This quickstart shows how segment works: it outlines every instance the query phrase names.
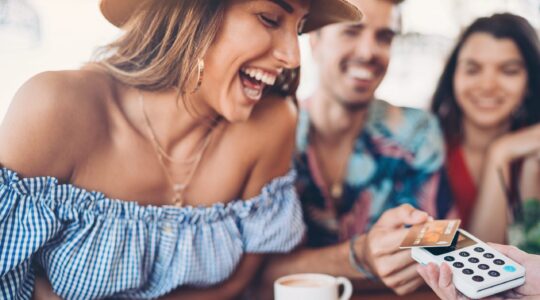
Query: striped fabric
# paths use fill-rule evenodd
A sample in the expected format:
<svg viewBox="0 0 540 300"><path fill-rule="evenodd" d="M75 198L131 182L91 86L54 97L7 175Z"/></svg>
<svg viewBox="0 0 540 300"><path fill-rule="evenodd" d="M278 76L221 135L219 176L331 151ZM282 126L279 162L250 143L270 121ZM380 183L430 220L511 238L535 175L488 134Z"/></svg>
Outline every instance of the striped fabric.
<svg viewBox="0 0 540 300"><path fill-rule="evenodd" d="M39 265L46 273L56 294L65 299L93 299L98 298L149 299L161 296L180 286L186 285L204 287L224 281L231 275L244 253L288 252L299 243L304 233L301 209L293 185L295 176L293 171L272 181L263 188L261 194L249 200L237 200L225 205L217 204L209 208L141 206L134 202L121 201L107 198L101 193L87 191L68 184L59 184L57 179L50 177L20 178L14 171L0 168L0 299L30 299L35 279L35 266Z"/></svg>

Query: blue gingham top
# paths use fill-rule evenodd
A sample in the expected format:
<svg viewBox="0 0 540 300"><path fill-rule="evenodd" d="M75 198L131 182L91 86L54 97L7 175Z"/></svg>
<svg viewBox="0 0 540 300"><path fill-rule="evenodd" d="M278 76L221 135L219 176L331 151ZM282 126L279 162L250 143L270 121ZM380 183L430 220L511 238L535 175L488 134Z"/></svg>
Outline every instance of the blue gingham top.
<svg viewBox="0 0 540 300"><path fill-rule="evenodd" d="M215 284L225 280L231 275L244 253L288 252L299 243L304 232L301 209L293 186L295 174L291 171L285 176L274 179L263 188L260 195L248 200L238 200L225 204L216 204L210 207L202 207L142 206L137 203L110 199L101 193L88 191L69 184L59 184L57 179L49 177L20 178L15 172L5 168L0 168L0 299L30 299L34 284L36 264L43 268L53 287L54 292L65 299L123 298L136 299L156 298L184 285L203 287Z"/></svg>

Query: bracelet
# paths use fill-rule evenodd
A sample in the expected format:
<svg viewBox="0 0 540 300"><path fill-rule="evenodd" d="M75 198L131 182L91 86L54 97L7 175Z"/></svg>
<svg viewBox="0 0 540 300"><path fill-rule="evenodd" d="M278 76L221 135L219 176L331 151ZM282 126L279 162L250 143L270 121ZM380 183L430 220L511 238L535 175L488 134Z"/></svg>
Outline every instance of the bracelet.
<svg viewBox="0 0 540 300"><path fill-rule="evenodd" d="M349 246L349 262L351 266L352 267L357 271L365 276L365 278L372 280L377 278L371 273L371 272L367 270L357 257L354 248L355 241L360 237L357 233L350 239Z"/></svg>

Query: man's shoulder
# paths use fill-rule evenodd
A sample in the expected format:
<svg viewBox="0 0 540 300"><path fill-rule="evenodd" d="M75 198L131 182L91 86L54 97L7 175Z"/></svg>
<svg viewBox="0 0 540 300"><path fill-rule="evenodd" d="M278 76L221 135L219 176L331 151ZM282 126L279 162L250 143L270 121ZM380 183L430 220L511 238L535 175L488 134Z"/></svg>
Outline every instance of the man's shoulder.
<svg viewBox="0 0 540 300"><path fill-rule="evenodd" d="M442 134L437 121L433 114L427 111L416 108L396 106L382 100L375 100L370 110L370 119L369 124L366 128L374 138L384 139L386 142L380 144L392 147L397 147L407 153L411 154L414 158L415 163L430 161L439 164L444 154L444 142L442 138Z"/></svg>
<svg viewBox="0 0 540 300"><path fill-rule="evenodd" d="M374 100L374 101L370 109L369 121L371 130L380 130L381 127L385 128L388 132L389 138L393 137L397 139L407 138L420 135L433 134L440 135L440 131L437 120L432 113L418 108L398 106L394 105L382 100Z"/></svg>

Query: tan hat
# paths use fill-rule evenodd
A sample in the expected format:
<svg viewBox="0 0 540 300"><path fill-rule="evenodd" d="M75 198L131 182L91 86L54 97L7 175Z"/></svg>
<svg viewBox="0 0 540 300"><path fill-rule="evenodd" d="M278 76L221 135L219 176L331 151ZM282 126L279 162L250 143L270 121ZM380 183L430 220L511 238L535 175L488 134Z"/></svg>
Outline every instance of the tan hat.
<svg viewBox="0 0 540 300"><path fill-rule="evenodd" d="M343 22L357 22L362 18L362 14L359 9L345 0L312 0L310 12L303 29L303 33L309 32L332 23ZM120 27L131 17L132 13L136 10L137 6L145 0L101 0L100 7L102 13L109 22L118 27Z"/></svg>

